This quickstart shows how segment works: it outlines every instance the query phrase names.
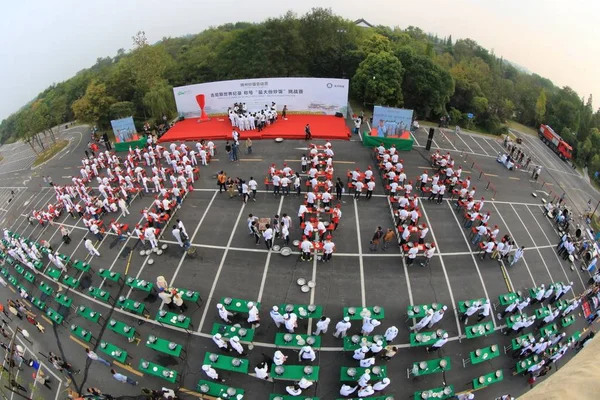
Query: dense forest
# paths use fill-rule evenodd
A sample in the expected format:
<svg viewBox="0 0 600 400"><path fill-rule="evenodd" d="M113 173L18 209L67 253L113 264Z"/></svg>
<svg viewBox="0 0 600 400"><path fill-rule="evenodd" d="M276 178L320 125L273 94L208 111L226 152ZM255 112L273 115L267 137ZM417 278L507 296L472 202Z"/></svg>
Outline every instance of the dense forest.
<svg viewBox="0 0 600 400"><path fill-rule="evenodd" d="M549 124L576 148L576 159L581 164L591 164L592 170L600 170L600 112L593 110L591 96L586 100L569 87L557 88L549 79L523 72L470 39L439 38L412 26L404 29L381 26L362 28L327 9L314 9L302 17L291 13L256 24L242 22L210 28L198 34L175 38L165 38L151 46L142 31L133 37L133 51L120 49L115 57L98 58L96 64L64 82L50 86L32 101L0 123L0 143L24 138L33 146L39 133L51 133L50 128L66 121L76 120L107 128L111 119L133 115L137 125L166 115L174 118L176 111L171 87L202 82L242 78L303 76L348 78L351 82L351 95L357 104L399 106L414 109L419 119L437 120L441 115L450 115L452 124L476 126L481 131L497 134L505 133L508 118L533 127L541 123ZM472 121L467 120L467 113L475 114Z"/></svg>

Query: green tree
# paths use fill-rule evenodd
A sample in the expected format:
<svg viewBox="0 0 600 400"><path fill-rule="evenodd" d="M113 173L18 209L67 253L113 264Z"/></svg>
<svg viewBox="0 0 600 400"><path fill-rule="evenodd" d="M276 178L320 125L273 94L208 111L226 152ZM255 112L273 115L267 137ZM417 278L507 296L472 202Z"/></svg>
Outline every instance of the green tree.
<svg viewBox="0 0 600 400"><path fill-rule="evenodd" d="M103 127L108 126L109 120L109 110L111 105L115 102L113 98L107 94L106 86L103 84L96 81L92 81L87 88L84 96L73 103L72 108L76 119L82 122L91 123L96 123Z"/></svg>
<svg viewBox="0 0 600 400"><path fill-rule="evenodd" d="M164 81L163 82L155 86L145 94L143 101L145 105L150 112L152 116L158 120L164 115L171 119L175 114L175 104L173 94L173 88Z"/></svg>
<svg viewBox="0 0 600 400"><path fill-rule="evenodd" d="M365 60L361 62L351 82L351 88L355 96L360 99L366 104L374 105L397 106L402 105L402 83L403 69L400 60L395 56L388 52L381 52L376 54L369 54Z"/></svg>
<svg viewBox="0 0 600 400"><path fill-rule="evenodd" d="M545 122L546 112L546 105L547 101L546 94L545 90L542 88L536 102L535 109L535 113L536 125L538 125L544 122Z"/></svg>
<svg viewBox="0 0 600 400"><path fill-rule="evenodd" d="M112 104L109 109L109 114L111 119L117 119L129 117L134 115L135 111L135 107L134 103L127 101L117 102Z"/></svg>
<svg viewBox="0 0 600 400"><path fill-rule="evenodd" d="M144 93L151 89L155 85L162 84L163 79L165 79L165 73L173 61L171 56L167 53L164 47L160 43L154 46L149 45L144 32L140 31L133 38L135 49L131 54L131 66L135 82L136 89Z"/></svg>

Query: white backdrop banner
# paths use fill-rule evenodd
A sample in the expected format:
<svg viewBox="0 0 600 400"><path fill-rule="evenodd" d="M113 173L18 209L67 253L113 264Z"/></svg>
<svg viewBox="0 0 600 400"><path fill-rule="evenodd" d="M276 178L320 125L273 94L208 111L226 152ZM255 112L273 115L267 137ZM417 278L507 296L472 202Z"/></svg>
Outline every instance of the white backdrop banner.
<svg viewBox="0 0 600 400"><path fill-rule="evenodd" d="M339 111L346 116L348 97L349 83L348 79L306 78L266 78L262 79L248 79L213 82L177 87L173 88L178 114L187 117L196 117L200 115L200 109L196 96L204 93L205 101L205 112L210 115L227 113L227 109L235 103L246 103L247 108L250 112L261 110L275 102L279 112L285 104L290 113L307 113L333 115Z"/></svg>

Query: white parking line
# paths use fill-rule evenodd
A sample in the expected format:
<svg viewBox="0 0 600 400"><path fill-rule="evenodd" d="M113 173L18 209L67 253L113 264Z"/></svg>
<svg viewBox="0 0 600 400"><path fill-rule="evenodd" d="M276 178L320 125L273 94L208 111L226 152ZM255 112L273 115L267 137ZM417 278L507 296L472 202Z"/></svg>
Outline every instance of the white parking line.
<svg viewBox="0 0 600 400"><path fill-rule="evenodd" d="M360 231L360 226L359 217L356 198L353 200L354 204L355 216L357 239L357 245L359 261L360 280L361 294L361 303L362 307L366 307L365 283L364 278L364 268L362 247L362 243Z"/></svg>
<svg viewBox="0 0 600 400"><path fill-rule="evenodd" d="M267 257L264 265L262 278L257 299L257 302L261 302L265 284L269 268L272 252L273 251L268 251ZM278 208L276 215L280 215L283 204L283 199L284 201L285 196L280 196L280 200ZM316 255L315 257L315 263L316 261ZM277 228L274 228L274 232L275 230ZM314 291L314 288L311 289Z"/></svg>

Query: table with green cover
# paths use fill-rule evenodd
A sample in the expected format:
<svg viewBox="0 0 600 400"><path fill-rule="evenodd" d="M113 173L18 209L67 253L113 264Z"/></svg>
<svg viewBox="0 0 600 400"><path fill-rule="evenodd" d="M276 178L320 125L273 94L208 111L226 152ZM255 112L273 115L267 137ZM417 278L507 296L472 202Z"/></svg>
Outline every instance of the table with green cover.
<svg viewBox="0 0 600 400"><path fill-rule="evenodd" d="M551 323L541 328L540 329L539 331L542 337L548 337L557 332L558 330L558 325L555 323Z"/></svg>
<svg viewBox="0 0 600 400"><path fill-rule="evenodd" d="M577 342L581 337L582 334L581 331L576 331L574 334L569 337L568 336L567 342L569 343L573 342Z"/></svg>
<svg viewBox="0 0 600 400"><path fill-rule="evenodd" d="M383 342L382 346L384 347L388 344L384 336L380 335L368 336L353 335L351 336L347 336L343 338L343 347L344 351L353 351L365 344L370 347L371 344L377 342L375 341L380 340Z"/></svg>
<svg viewBox="0 0 600 400"><path fill-rule="evenodd" d="M375 374L373 371L373 367L368 368L356 367L341 367L340 374L340 382L354 382L358 381L360 377L364 374L367 369L371 370L370 375L372 380L380 380L387 377L387 370L386 366L381 366L380 374ZM356 370L356 374L353 376L349 376L347 372L349 368L353 368Z"/></svg>
<svg viewBox="0 0 600 400"><path fill-rule="evenodd" d="M252 300L245 300L236 298L232 298L222 297L220 303L224 306L227 311L235 312L248 313L248 308L247 303L252 302L260 311L260 303ZM227 299L232 299L227 305Z"/></svg>
<svg viewBox="0 0 600 400"><path fill-rule="evenodd" d="M69 265L71 262L71 257L63 254L58 253L57 256L67 265Z"/></svg>
<svg viewBox="0 0 600 400"><path fill-rule="evenodd" d="M422 318L426 316L427 311L431 309L431 310L436 311L442 308L445 305L438 303L431 303L433 304L410 305L407 308L407 316L410 318Z"/></svg>
<svg viewBox="0 0 600 400"><path fill-rule="evenodd" d="M177 371L170 369L146 360L142 358L138 366L139 371L143 372L150 375L161 378L171 383L175 383L178 375Z"/></svg>
<svg viewBox="0 0 600 400"><path fill-rule="evenodd" d="M120 299L122 298L118 298L116 303L117 307L133 313L138 315L142 315L144 312L145 308L145 304L131 299L126 298Z"/></svg>
<svg viewBox="0 0 600 400"><path fill-rule="evenodd" d="M536 288L531 288L528 290L529 296L532 300L536 298L536 291L539 289L546 290L546 288L538 287L534 287Z"/></svg>
<svg viewBox="0 0 600 400"><path fill-rule="evenodd" d="M249 369L249 360L239 357L233 357L215 353L218 357L216 361L211 361L210 355L214 353L206 352L205 355L203 364L209 364L214 368L233 372L237 372L247 374ZM236 367L232 363L234 359L240 360L240 365Z"/></svg>
<svg viewBox="0 0 600 400"><path fill-rule="evenodd" d="M443 334L447 332L440 329L433 332L424 332L416 333L412 332L410 335L410 343L411 347L430 346L437 342L437 341L443 337Z"/></svg>
<svg viewBox="0 0 600 400"><path fill-rule="evenodd" d="M125 337L130 340L137 334L135 328L128 325L120 321L113 319L111 319L107 325L108 329L116 333Z"/></svg>
<svg viewBox="0 0 600 400"><path fill-rule="evenodd" d="M84 305L80 305L77 310L78 315L79 315L88 320L94 323L98 323L99 319L101 318L101 314Z"/></svg>
<svg viewBox="0 0 600 400"><path fill-rule="evenodd" d="M526 340L530 343L535 340L535 336L531 333L528 333L515 338L511 339L511 344L512 350L517 350L521 348L522 347L522 343Z"/></svg>
<svg viewBox="0 0 600 400"><path fill-rule="evenodd" d="M6 258L6 262L10 265L13 265L15 263L15 259L9 256Z"/></svg>
<svg viewBox="0 0 600 400"><path fill-rule="evenodd" d="M57 293L54 297L55 301L59 304L63 306L68 308L70 307L72 303L72 299L65 295L66 294Z"/></svg>
<svg viewBox="0 0 600 400"><path fill-rule="evenodd" d="M516 314L512 315L507 318L506 319L507 328L510 329L519 321L524 321L528 318L528 314L522 313L524 314Z"/></svg>
<svg viewBox="0 0 600 400"><path fill-rule="evenodd" d="M92 336L91 332L86 330L79 326L75 324L71 324L70 329L71 333L88 343L92 340Z"/></svg>
<svg viewBox="0 0 600 400"><path fill-rule="evenodd" d="M568 301L564 300L560 300L555 303L554 304L555 308L557 308L562 311L570 305L570 304Z"/></svg>
<svg viewBox="0 0 600 400"><path fill-rule="evenodd" d="M155 318L159 323L173 326L188 330L191 324L191 319L188 317L181 314L170 312L163 310L159 310Z"/></svg>
<svg viewBox="0 0 600 400"><path fill-rule="evenodd" d="M475 302L479 302L480 304L484 304L486 300L486 298L477 298L479 299L474 299L462 301L459 301L458 304L459 311L464 314L468 308L469 307Z"/></svg>
<svg viewBox="0 0 600 400"><path fill-rule="evenodd" d="M8 282L12 284L13 286L17 286L18 282L18 281L14 276L9 274L8 279L7 277Z"/></svg>
<svg viewBox="0 0 600 400"><path fill-rule="evenodd" d="M255 334L255 329L247 328L243 328L224 324L214 323L211 333L213 335L220 333L224 339L230 339L231 337L238 336L240 339L240 341L247 342L252 342ZM245 335L241 335L239 331L241 329L246 330Z"/></svg>
<svg viewBox="0 0 600 400"><path fill-rule="evenodd" d="M29 282L33 284L35 280L35 275L29 271L26 271L24 274L24 278Z"/></svg>
<svg viewBox="0 0 600 400"><path fill-rule="evenodd" d="M99 350L104 353L118 361L122 363L125 363L128 356L128 352L111 343L105 341L101 341L98 347Z"/></svg>
<svg viewBox="0 0 600 400"><path fill-rule="evenodd" d="M141 279L137 279L133 277L128 277L125 282L129 287L146 292L151 292L154 286L155 285L151 282L146 281Z"/></svg>
<svg viewBox="0 0 600 400"><path fill-rule="evenodd" d="M541 307L535 310L535 315L536 319L542 319L546 317L551 314L551 312L550 307L546 306L545 307Z"/></svg>
<svg viewBox="0 0 600 400"><path fill-rule="evenodd" d="M465 327L465 334L467 339L477 338L482 336L486 336L494 332L493 323L490 321L485 322Z"/></svg>
<svg viewBox="0 0 600 400"><path fill-rule="evenodd" d="M361 315L365 309L367 309L372 319L378 319L376 320L384 319L385 315L384 308L382 307L379 308L378 313L375 314L374 307L360 307L345 307L343 310L343 316L348 317L352 320L361 320L364 318ZM351 313L351 309L354 309L355 313Z"/></svg>
<svg viewBox="0 0 600 400"><path fill-rule="evenodd" d="M245 392L243 389L235 388L225 385L219 384L211 381L203 380L199 380L197 387L197 391L200 393L218 398L226 394L229 388L231 388L236 392L229 397L232 399L236 399L236 396L239 395L244 396Z"/></svg>
<svg viewBox="0 0 600 400"><path fill-rule="evenodd" d="M314 343L309 345L314 349L317 349L321 347L321 337L317 336L295 333L277 333L275 339L275 345L279 347L302 347L307 344L307 339L310 338L314 339ZM286 334L291 336L290 341L286 340Z"/></svg>
<svg viewBox="0 0 600 400"><path fill-rule="evenodd" d="M450 385L446 387L439 387L422 391L414 392L413 399L416 400L433 399L438 400L438 399L442 400L454 398L455 397L454 386Z"/></svg>
<svg viewBox="0 0 600 400"><path fill-rule="evenodd" d="M304 369L308 366L302 365L289 365L285 364L281 366L285 369L279 375L276 370L276 365L272 363L270 370L270 377L277 380L299 381L303 378L309 381L318 381L320 367L316 366L309 366L313 371L309 374L305 373Z"/></svg>
<svg viewBox="0 0 600 400"><path fill-rule="evenodd" d="M54 291L49 285L44 282L41 282L39 288L45 295L50 296Z"/></svg>
<svg viewBox="0 0 600 400"><path fill-rule="evenodd" d="M504 376L502 370L498 370L478 377L472 380L473 389L476 390L480 389L499 382L503 380Z"/></svg>
<svg viewBox="0 0 600 400"><path fill-rule="evenodd" d="M118 282L121 276L121 274L119 273L104 269L100 269L98 272L98 275L103 278L114 282Z"/></svg>
<svg viewBox="0 0 600 400"><path fill-rule="evenodd" d="M493 345L487 347L481 348L470 352L470 358L471 364L475 365L485 361L488 361L497 357L500 355L499 345Z"/></svg>
<svg viewBox="0 0 600 400"><path fill-rule="evenodd" d="M181 298L185 301L193 302L194 303L198 303L200 299L200 294L199 292L181 288L176 288L176 289L181 296Z"/></svg>
<svg viewBox="0 0 600 400"><path fill-rule="evenodd" d="M58 280L60 277L62 273L62 271L56 268L52 267L48 267L47 271L46 269L46 274L52 278L56 280Z"/></svg>
<svg viewBox="0 0 600 400"><path fill-rule="evenodd" d="M64 317L53 309L49 307L48 306L45 312L47 317L48 317L55 323L61 325L64 318Z"/></svg>
<svg viewBox="0 0 600 400"><path fill-rule="evenodd" d="M46 306L46 303L37 298L33 296L30 296L29 299L30 302L35 306L42 311L44 311Z"/></svg>
<svg viewBox="0 0 600 400"><path fill-rule="evenodd" d="M67 275L65 275L62 280L63 284L64 284L68 287L75 289L79 286L79 280L71 276Z"/></svg>
<svg viewBox="0 0 600 400"><path fill-rule="evenodd" d="M565 328L571 325L575 322L576 318L576 316L574 315L570 315L566 317L561 319L561 324L563 328Z"/></svg>
<svg viewBox="0 0 600 400"><path fill-rule="evenodd" d="M178 357L181 355L183 349L182 345L174 343L176 347L172 348L170 347L171 341L154 336L151 334L146 342L146 346L154 350L171 356Z"/></svg>
<svg viewBox="0 0 600 400"><path fill-rule="evenodd" d="M283 315L288 312L293 313L297 315L299 319L311 318L320 319L323 315L323 307L321 306L315 305L315 309L312 313L308 309L308 305L302 304L279 304L279 312ZM288 308L291 308L291 311L288 311Z"/></svg>
<svg viewBox="0 0 600 400"><path fill-rule="evenodd" d="M507 306L519 300L519 295L513 292L508 293L504 294L498 296L499 304L503 306Z"/></svg>
<svg viewBox="0 0 600 400"><path fill-rule="evenodd" d="M74 264L73 262L73 267L82 272L87 272L91 269L90 264L80 260L75 260Z"/></svg>
<svg viewBox="0 0 600 400"><path fill-rule="evenodd" d="M443 358L414 362L413 363L410 372L413 376L421 376L447 371L451 369L451 362L450 357L445 357Z"/></svg>
<svg viewBox="0 0 600 400"><path fill-rule="evenodd" d="M516 374L520 374L527 371L531 366L539 362L541 357L536 354L533 355L523 360L517 362L515 372L516 370Z"/></svg>
<svg viewBox="0 0 600 400"><path fill-rule="evenodd" d="M91 296L97 299L105 301L105 302L109 302L110 298L110 293L99 288L97 288L92 286L88 288L88 292Z"/></svg>
<svg viewBox="0 0 600 400"><path fill-rule="evenodd" d="M15 270L22 276L25 271L25 269L21 264L17 263L14 267Z"/></svg>
<svg viewBox="0 0 600 400"><path fill-rule="evenodd" d="M1 267L0 272L4 277L7 277L9 273L7 269L6 268L2 268Z"/></svg>

